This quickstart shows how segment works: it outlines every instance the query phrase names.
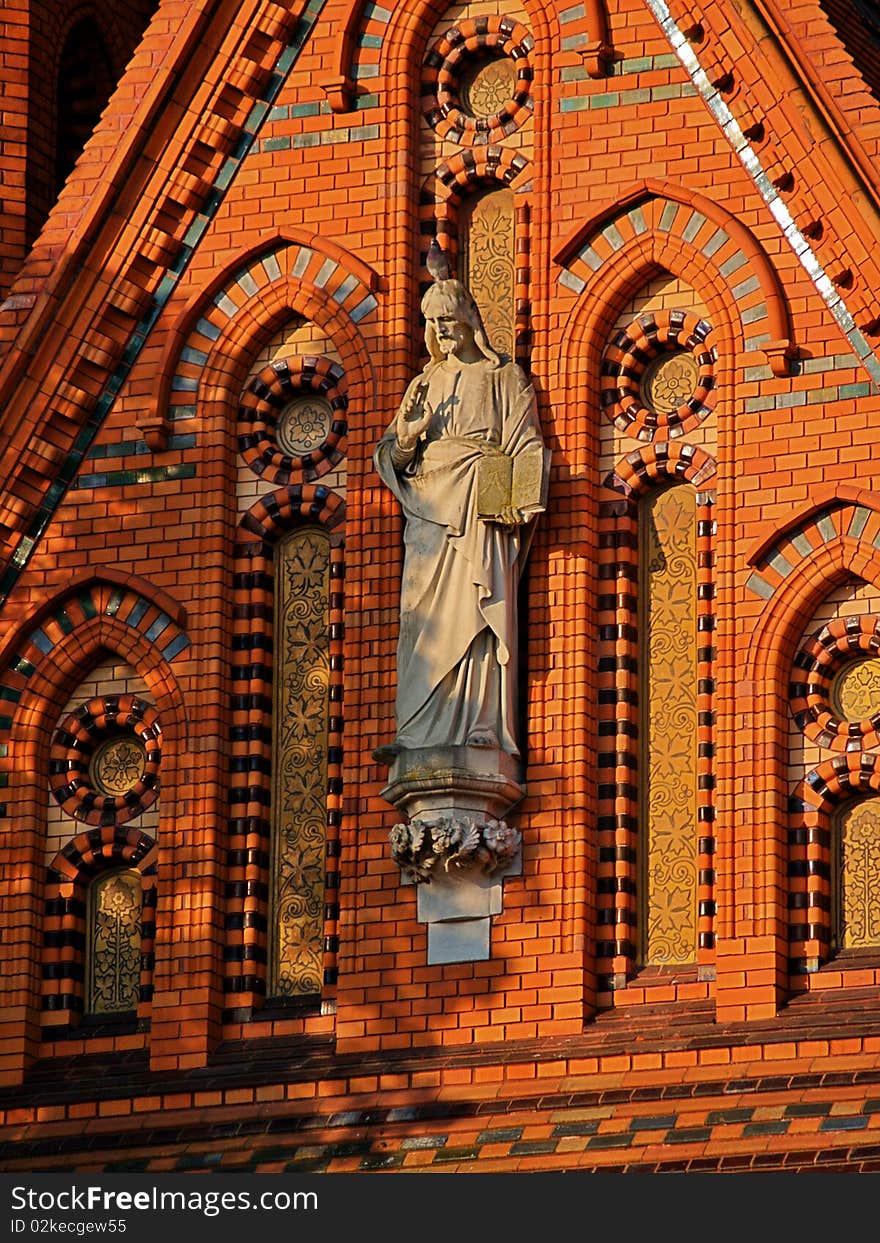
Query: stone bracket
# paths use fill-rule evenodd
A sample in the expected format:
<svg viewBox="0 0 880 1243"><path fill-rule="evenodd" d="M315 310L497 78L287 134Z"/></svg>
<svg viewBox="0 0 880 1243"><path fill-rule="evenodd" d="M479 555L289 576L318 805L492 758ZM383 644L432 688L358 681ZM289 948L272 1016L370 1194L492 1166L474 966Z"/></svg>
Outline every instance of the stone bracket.
<svg viewBox="0 0 880 1243"><path fill-rule="evenodd" d="M389 781L381 795L410 819L393 827L390 838L392 856L402 869L404 884L418 884L417 918L428 925L428 964L489 960L491 918L502 911L503 877L521 874L520 834L501 818L525 795L518 760L494 747L457 746L413 749L381 748L374 756L390 766Z"/></svg>

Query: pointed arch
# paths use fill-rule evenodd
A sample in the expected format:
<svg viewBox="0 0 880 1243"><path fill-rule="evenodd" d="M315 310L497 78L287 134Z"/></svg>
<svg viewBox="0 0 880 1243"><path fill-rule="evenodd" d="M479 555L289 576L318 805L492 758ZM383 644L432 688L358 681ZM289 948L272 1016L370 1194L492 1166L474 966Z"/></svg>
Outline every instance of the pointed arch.
<svg viewBox="0 0 880 1243"><path fill-rule="evenodd" d="M0 806L0 835L8 855L16 859L15 882L3 897L12 913L20 912L22 929L32 925L63 934L41 949L34 936L24 937L19 946L9 945L21 969L14 981L0 982L0 995L14 984L28 1000L17 1009L20 1033L30 1032L28 1048L37 1039L40 1020L55 1028L68 1024L71 1012L64 997L80 998L76 978L82 963L68 977L62 948L69 933L79 945L79 931L54 927L56 919L72 918L80 928L83 895L46 893L60 879L46 876L45 844L50 748L57 721L72 692L108 653L131 665L146 682L161 719L166 746L162 767L163 807L171 817L182 787L187 717L184 698L172 665L183 653L189 640L180 632L168 639L170 618L142 597L116 584L93 582L46 604L39 626L23 625L6 649L7 663L0 692L11 716L1 721L0 774L5 801ZM135 824L95 824L85 835L91 850L104 852L113 842L140 833ZM74 981L55 989L54 979ZM70 872L59 865L59 877ZM68 911L65 905L69 897L74 905Z"/></svg>
<svg viewBox="0 0 880 1243"><path fill-rule="evenodd" d="M350 111L354 101L358 66L362 64L381 64L392 15L384 11L367 15L367 0L347 0L329 71L322 84L333 112ZM609 43L607 11L604 0L586 0L584 5L559 19L565 22L566 35L571 38L581 35L580 52L584 56L589 76L598 78L604 75L613 50ZM530 3L526 7L535 32L547 37L551 34L554 15L550 9ZM449 6L435 4L430 6L429 22L437 22ZM368 48L360 41L369 20L371 38L379 43Z"/></svg>
<svg viewBox="0 0 880 1243"><path fill-rule="evenodd" d="M215 385L240 388L255 349L285 318L298 312L332 335L345 359L349 383L363 387L370 373L369 353L356 325L374 314L378 305L373 291L377 283L374 271L339 248L311 235L307 241L279 240L252 250L242 264L240 257L206 292L200 291L181 317L163 363L158 416L145 413L139 425L148 442L156 446L166 444L173 420L192 416L201 397Z"/></svg>
<svg viewBox="0 0 880 1243"><path fill-rule="evenodd" d="M787 375L787 360L796 356L790 317L782 283L767 254L746 226L717 202L669 181L647 178L634 183L615 199L599 206L571 232L553 257L567 275L570 288L583 279L587 284L631 231L635 237L646 230L645 208L655 200L660 207L657 229L688 245L700 239L700 253L707 258L715 257L720 276L735 290L742 284L744 268L755 275L763 302L769 338L768 359L777 375ZM757 310L754 289L742 294L743 310ZM738 272L740 277L733 281L726 280Z"/></svg>

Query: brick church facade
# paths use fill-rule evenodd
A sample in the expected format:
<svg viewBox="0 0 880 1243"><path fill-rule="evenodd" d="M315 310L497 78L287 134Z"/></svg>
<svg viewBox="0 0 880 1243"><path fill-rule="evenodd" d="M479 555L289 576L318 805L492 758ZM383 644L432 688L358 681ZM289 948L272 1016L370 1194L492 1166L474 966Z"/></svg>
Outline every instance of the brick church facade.
<svg viewBox="0 0 880 1243"><path fill-rule="evenodd" d="M0 20L5 85L0 204L0 1099L3 1170L875 1170L880 1164L880 490L874 477L880 393L880 15L868 0L467 0L127 0L12 2ZM507 815L523 842L483 921L489 953L436 954L420 904L429 885L407 883L388 846L400 814L383 796L388 770L373 753L393 739L402 549L402 514L373 467L373 451L425 357L419 307L432 240L473 292L491 340L530 376L553 466L520 591L520 702L527 794Z"/></svg>

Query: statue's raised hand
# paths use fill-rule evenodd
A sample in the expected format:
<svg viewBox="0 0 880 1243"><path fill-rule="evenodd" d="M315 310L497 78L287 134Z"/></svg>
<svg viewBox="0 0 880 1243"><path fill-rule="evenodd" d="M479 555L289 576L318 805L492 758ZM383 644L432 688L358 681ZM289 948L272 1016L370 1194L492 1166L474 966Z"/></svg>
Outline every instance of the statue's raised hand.
<svg viewBox="0 0 880 1243"><path fill-rule="evenodd" d="M428 428L433 412L426 399L427 393L427 385L419 385L409 397L402 404L398 412L395 427L395 432L398 444L402 451L409 452L414 449L419 438Z"/></svg>

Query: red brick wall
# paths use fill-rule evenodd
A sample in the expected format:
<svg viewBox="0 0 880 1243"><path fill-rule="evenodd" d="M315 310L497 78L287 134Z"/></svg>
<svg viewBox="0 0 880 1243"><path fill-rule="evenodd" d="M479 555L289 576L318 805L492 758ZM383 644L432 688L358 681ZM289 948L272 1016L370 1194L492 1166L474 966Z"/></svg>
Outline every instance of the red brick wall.
<svg viewBox="0 0 880 1243"><path fill-rule="evenodd" d="M181 6L166 0L17 285L37 305L0 308L6 342L3 541L25 567L4 578L3 670L21 656L34 672L9 669L6 687L3 945L21 969L4 977L2 1063L12 1137L40 1141L40 1162L75 1161L74 1123L136 1135L161 1106L208 1152L214 1125L236 1116L313 1120L321 1153L352 1138L333 1116L411 1107L453 1119L436 1149L428 1127L382 1113L363 1148L326 1166L485 1162L487 1168L668 1163L773 1151L776 1163L811 1165L825 1144L853 1162L849 1130L870 1129L877 1019L863 991L876 985L877 957L863 953L803 976L788 961L814 952L789 943L789 895L822 891L789 876L789 685L793 655L817 609L848 574L876 582L879 501L869 489L878 393L827 304L842 297L873 365L877 186L855 154L844 115L831 115L797 74L805 44L756 43L766 17L713 2L673 8L710 83L751 143L777 199L775 218L643 0L610 5L603 70L590 50L602 31L596 10L529 4L520 16L533 34L534 114L509 147L527 154L525 166L490 156L517 191L520 299L545 434L554 452L549 511L539 522L527 579L528 798L515 815L524 840L522 877L507 879L488 963L427 967L425 929L387 849L395 813L379 796L385 773L371 753L392 737L401 520L370 459L421 356L417 313L428 135L419 104L424 46L445 21L441 4L352 13L335 3L324 10L258 129L254 102L264 96L299 14L259 0ZM256 848L232 828L237 676L255 615L232 588L241 540L310 517L338 529L342 482L303 477L265 488L245 518L235 422L240 392L264 350L298 317L311 320L346 375L344 734L335 981L311 1010L259 1009L259 990L228 992L232 853ZM710 584L714 789L705 822L700 953L688 967L637 971L623 950L596 951L628 926L627 873L616 866L614 816L629 814L630 757L599 732L601 671L632 652L598 614L620 556L612 546L620 500L677 473L717 492L700 548ZM163 725L154 987L150 1029L40 1034L39 994L45 965L74 956L46 939L44 856L49 741L71 692L111 652L143 677ZM690 427L665 450L623 437L615 475L600 452L602 356L619 319L664 270L709 320L717 353L713 440L687 466L680 445L705 441ZM876 789L869 743L861 779L838 767L817 821L850 792ZM817 285L799 261L778 220L784 207L828 275ZM96 1090L87 1067L113 1051L140 1078ZM452 142L436 145L463 196L487 163L472 174ZM114 372L118 391L90 444L84 430ZM63 500L49 492L55 472L87 451ZM352 74L360 107L332 111L341 102L333 84ZM223 1086L198 1092L187 1072L216 1066ZM47 527L31 555L21 541L43 513ZM273 1065L282 1049L305 1059L295 1075ZM233 1164L258 1159L232 1141L223 1145ZM77 1067L75 1100L56 1086ZM642 1135L663 1115L659 1147ZM23 1099L25 1073L44 1104ZM253 144L236 147L250 115Z"/></svg>

